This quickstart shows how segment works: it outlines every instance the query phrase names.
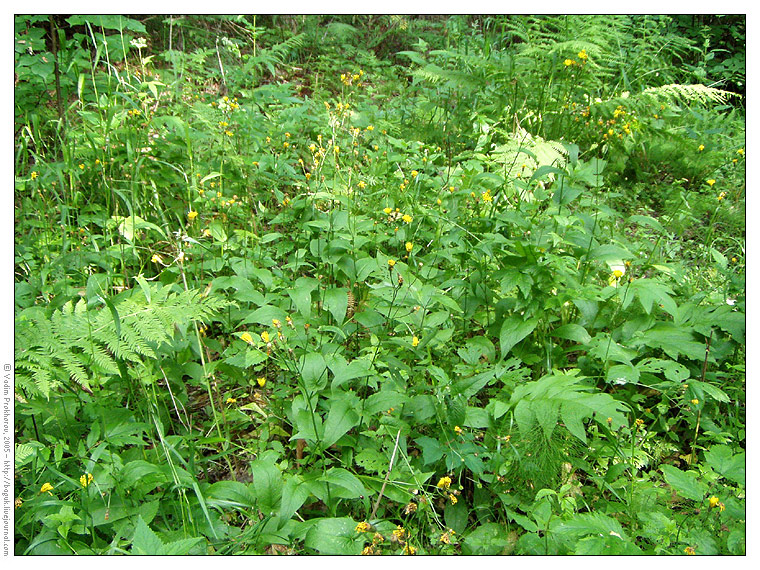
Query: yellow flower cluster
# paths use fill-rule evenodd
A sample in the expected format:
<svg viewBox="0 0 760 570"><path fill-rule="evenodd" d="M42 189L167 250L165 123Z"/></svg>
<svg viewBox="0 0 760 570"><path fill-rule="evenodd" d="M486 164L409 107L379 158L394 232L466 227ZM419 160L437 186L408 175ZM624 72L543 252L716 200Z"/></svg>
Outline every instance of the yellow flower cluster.
<svg viewBox="0 0 760 570"><path fill-rule="evenodd" d="M93 475L90 473L83 473L85 474L81 475L79 480L82 487L85 488L90 485L93 481Z"/></svg>
<svg viewBox="0 0 760 570"><path fill-rule="evenodd" d="M451 478L447 476L443 476L439 481L436 486L441 489L448 489L450 486L452 482Z"/></svg>
<svg viewBox="0 0 760 570"><path fill-rule="evenodd" d="M360 80L364 76L364 72L360 69L358 73L350 74L341 74L340 79L345 86L349 86L355 84L360 87L362 84Z"/></svg>

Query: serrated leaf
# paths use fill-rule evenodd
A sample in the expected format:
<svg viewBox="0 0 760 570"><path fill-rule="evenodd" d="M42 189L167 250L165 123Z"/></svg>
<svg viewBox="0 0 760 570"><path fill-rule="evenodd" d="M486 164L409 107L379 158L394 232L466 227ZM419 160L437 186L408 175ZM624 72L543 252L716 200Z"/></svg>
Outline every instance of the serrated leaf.
<svg viewBox="0 0 760 570"><path fill-rule="evenodd" d="M138 518L132 540L132 544L131 553L139 555L158 555L162 553L163 543L144 521L140 515Z"/></svg>
<svg viewBox="0 0 760 570"><path fill-rule="evenodd" d="M705 452L705 458L710 467L723 476L738 484L745 485L746 459L746 452L734 454L731 448L726 445L715 445Z"/></svg>
<svg viewBox="0 0 760 570"><path fill-rule="evenodd" d="M699 502L703 500L708 491L707 485L702 482L697 480L697 473L693 471L683 471L670 465L662 465L660 468L663 473L668 484L675 489L678 494L687 499Z"/></svg>

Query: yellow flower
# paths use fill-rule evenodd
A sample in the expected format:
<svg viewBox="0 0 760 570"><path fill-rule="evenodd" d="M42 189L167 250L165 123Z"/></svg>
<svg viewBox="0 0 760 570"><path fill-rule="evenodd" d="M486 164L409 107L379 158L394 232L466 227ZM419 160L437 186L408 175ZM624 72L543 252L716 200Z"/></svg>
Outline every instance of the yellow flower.
<svg viewBox="0 0 760 570"><path fill-rule="evenodd" d="M458 500L456 496L453 494L449 494L449 499L452 505L453 505L457 504Z"/></svg>
<svg viewBox="0 0 760 570"><path fill-rule="evenodd" d="M710 508L712 508L716 507L719 503L720 501L718 497L714 496L713 496L709 498L709 504Z"/></svg>
<svg viewBox="0 0 760 570"><path fill-rule="evenodd" d="M23 500L19 497L20 498L16 498L14 502L14 506L15 508L19 508L22 506L23 502Z"/></svg>
<svg viewBox="0 0 760 570"><path fill-rule="evenodd" d="M336 145L335 147L334 145L334 152L336 155L339 154L340 150L340 147Z"/></svg>
<svg viewBox="0 0 760 570"><path fill-rule="evenodd" d="M412 341L412 345L413 347L417 347L419 344L419 339L417 336L413 336Z"/></svg>
<svg viewBox="0 0 760 570"><path fill-rule="evenodd" d="M81 170L84 170L85 166L85 165L80 163L79 165L78 165Z"/></svg>
<svg viewBox="0 0 760 570"><path fill-rule="evenodd" d="M700 144L698 148L699 153L700 152L704 150L705 148L706 147L702 144Z"/></svg>
<svg viewBox="0 0 760 570"><path fill-rule="evenodd" d="M402 216L402 220L406 223L408 224L412 222L413 219L412 216L408 215L409 214L405 214Z"/></svg>
<svg viewBox="0 0 760 570"><path fill-rule="evenodd" d="M744 150L745 149L741 148L737 150L737 154L741 155L739 156L744 156Z"/></svg>
<svg viewBox="0 0 760 570"><path fill-rule="evenodd" d="M396 262L395 260L391 259L390 258L387 262L390 268L393 268L395 266Z"/></svg>
<svg viewBox="0 0 760 570"><path fill-rule="evenodd" d="M711 187L715 184L716 180L714 179L709 179L705 182Z"/></svg>
<svg viewBox="0 0 760 570"><path fill-rule="evenodd" d="M79 480L82 487L85 488L90 484L93 482L93 475L90 473L86 473L82 475L81 475Z"/></svg>
<svg viewBox="0 0 760 570"><path fill-rule="evenodd" d="M49 493L54 489L52 485L48 482L45 482L41 487L39 492L42 493L48 492Z"/></svg>
<svg viewBox="0 0 760 570"><path fill-rule="evenodd" d="M417 170L412 170L411 173L411 175L413 178L418 176L418 174L419 174Z"/></svg>
<svg viewBox="0 0 760 570"><path fill-rule="evenodd" d="M726 196L726 192L722 192L718 195L717 199L718 201L722 201L725 197Z"/></svg>
<svg viewBox="0 0 760 570"><path fill-rule="evenodd" d="M236 399L231 397L228 397L226 401L227 404L232 404L236 403Z"/></svg>
<svg viewBox="0 0 760 570"><path fill-rule="evenodd" d="M640 427L644 425L644 420L640 418L635 420L635 425L638 427Z"/></svg>
<svg viewBox="0 0 760 570"><path fill-rule="evenodd" d="M364 547L361 554L364 555L374 555L375 551L372 545L369 545Z"/></svg>
<svg viewBox="0 0 760 570"><path fill-rule="evenodd" d="M355 530L357 532L368 532L372 528L370 524L365 521L361 521L363 522L358 523Z"/></svg>
<svg viewBox="0 0 760 570"><path fill-rule="evenodd" d="M372 131L374 130L374 126L372 125L368 125L366 128L367 131Z"/></svg>
<svg viewBox="0 0 760 570"><path fill-rule="evenodd" d="M407 543L404 548L404 552L403 550L404 555L414 555L416 552L416 548L410 544L408 543Z"/></svg>
<svg viewBox="0 0 760 570"><path fill-rule="evenodd" d="M699 400L695 398L691 400L691 404L695 405L695 406L699 404Z"/></svg>
<svg viewBox="0 0 760 570"><path fill-rule="evenodd" d="M263 388L265 386L267 379L264 377L258 377L257 380L257 384L260 385L258 386Z"/></svg>
<svg viewBox="0 0 760 570"><path fill-rule="evenodd" d="M462 428L460 426L456 425L454 428L455 433L460 434L463 432Z"/></svg>
<svg viewBox="0 0 760 570"><path fill-rule="evenodd" d="M450 486L452 481L450 477L446 476L445 476L441 478L437 484L437 487L441 489L448 489Z"/></svg>
<svg viewBox="0 0 760 570"><path fill-rule="evenodd" d="M250 333L249 332L245 332L241 334L240 339L249 344L253 344L253 339Z"/></svg>
<svg viewBox="0 0 760 570"><path fill-rule="evenodd" d="M393 536L400 541L402 541L404 537L406 531L403 527L399 525L396 529L392 531Z"/></svg>
<svg viewBox="0 0 760 570"><path fill-rule="evenodd" d="M574 65L576 62L573 60L568 58L564 60L564 65L567 67Z"/></svg>
<svg viewBox="0 0 760 570"><path fill-rule="evenodd" d="M481 194L481 196L482 200L485 202L492 202L492 197L490 193L490 191L487 191Z"/></svg>
<svg viewBox="0 0 760 570"><path fill-rule="evenodd" d="M188 221L192 222L197 216L198 214L196 211L190 210L187 215Z"/></svg>
<svg viewBox="0 0 760 570"><path fill-rule="evenodd" d="M694 555L695 553L695 548L694 548L690 546L684 549L684 552L688 555Z"/></svg>
<svg viewBox="0 0 760 570"><path fill-rule="evenodd" d="M393 210L389 207L387 207L383 209L383 212L387 215L389 215L392 211Z"/></svg>
<svg viewBox="0 0 760 570"><path fill-rule="evenodd" d="M36 171L32 171L30 177L31 175L31 179L34 180L38 177L38 173Z"/></svg>
<svg viewBox="0 0 760 570"><path fill-rule="evenodd" d="M581 60L586 60L588 57L587 53L585 49L582 49L579 53L578 51L577 57Z"/></svg>
<svg viewBox="0 0 760 570"><path fill-rule="evenodd" d="M366 183L364 181L360 181L357 185L360 189L364 189L366 187Z"/></svg>
<svg viewBox="0 0 760 570"><path fill-rule="evenodd" d="M613 287L617 287L618 283L625 272L625 266L616 266L614 270L608 279L608 285Z"/></svg>
<svg viewBox="0 0 760 570"><path fill-rule="evenodd" d="M414 246L412 242L406 242L405 247L405 248L407 252L411 252Z"/></svg>
<svg viewBox="0 0 760 570"><path fill-rule="evenodd" d="M154 263L163 263L162 258L157 254L153 254L151 261Z"/></svg>
<svg viewBox="0 0 760 570"><path fill-rule="evenodd" d="M261 338L265 343L269 343L270 341L270 336L268 332L266 331L265 331L260 334Z"/></svg>

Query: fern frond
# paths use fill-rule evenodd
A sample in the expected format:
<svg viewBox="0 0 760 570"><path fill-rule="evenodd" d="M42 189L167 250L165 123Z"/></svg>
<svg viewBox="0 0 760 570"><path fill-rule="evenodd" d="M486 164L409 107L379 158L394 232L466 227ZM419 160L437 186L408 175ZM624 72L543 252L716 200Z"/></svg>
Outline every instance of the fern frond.
<svg viewBox="0 0 760 570"><path fill-rule="evenodd" d="M32 306L17 315L15 336L18 385L32 394L47 398L65 377L85 390L90 392L90 384L102 376L119 374L117 361L139 364L146 359L157 358L162 346L167 344L191 321L208 319L229 303L225 299L214 297L202 297L199 291L172 292L170 287L156 285L148 301L141 291L129 291L113 299L118 322L110 310L88 308L86 300L66 303L61 309L52 311Z"/></svg>
<svg viewBox="0 0 760 570"><path fill-rule="evenodd" d="M691 103L696 102L700 104L717 103L725 103L730 97L738 97L738 94L720 89L699 84L686 85L672 84L656 87L651 87L644 90L641 95L645 97L648 96L671 103Z"/></svg>

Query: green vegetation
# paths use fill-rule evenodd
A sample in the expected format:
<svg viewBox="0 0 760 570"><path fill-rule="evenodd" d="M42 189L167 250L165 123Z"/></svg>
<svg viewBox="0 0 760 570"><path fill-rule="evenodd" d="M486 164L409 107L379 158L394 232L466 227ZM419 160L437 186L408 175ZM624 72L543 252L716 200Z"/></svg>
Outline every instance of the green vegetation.
<svg viewBox="0 0 760 570"><path fill-rule="evenodd" d="M745 550L745 289L744 16L240 17L236 16L128 17L112 16L17 16L15 20L15 554L743 554Z"/></svg>

